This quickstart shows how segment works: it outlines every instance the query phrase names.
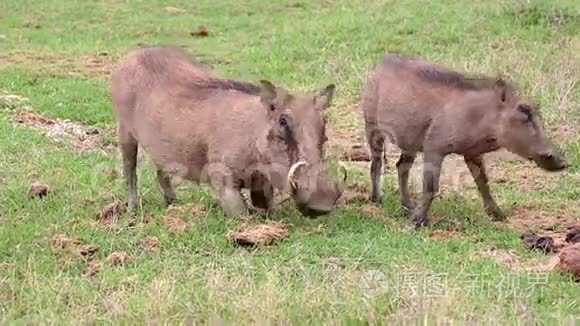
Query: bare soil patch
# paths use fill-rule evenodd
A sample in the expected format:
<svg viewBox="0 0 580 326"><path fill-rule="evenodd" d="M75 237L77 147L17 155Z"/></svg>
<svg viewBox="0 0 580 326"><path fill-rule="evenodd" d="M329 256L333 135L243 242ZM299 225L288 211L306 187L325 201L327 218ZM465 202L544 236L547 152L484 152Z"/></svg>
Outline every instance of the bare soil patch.
<svg viewBox="0 0 580 326"><path fill-rule="evenodd" d="M186 215L189 217L199 217L204 216L207 212L207 207L203 204L195 202L185 204L181 205L171 205L166 209L165 214L170 216L179 217Z"/></svg>
<svg viewBox="0 0 580 326"><path fill-rule="evenodd" d="M557 255L550 255L542 259L528 259L526 260L520 257L514 252L509 250L493 248L488 248L477 252L477 256L484 256L492 258L500 264L505 266L515 272L550 272L557 266L560 260Z"/></svg>
<svg viewBox="0 0 580 326"><path fill-rule="evenodd" d="M62 53L45 53L22 51L11 51L0 54L0 68L13 66L25 68L34 72L62 74L86 78L108 79L111 72L118 60L118 57L107 52L102 52L91 54L86 54L79 57L73 57L70 55Z"/></svg>
<svg viewBox="0 0 580 326"><path fill-rule="evenodd" d="M227 236L229 240L239 245L271 245L274 241L286 238L289 234L288 225L281 222L271 222L273 221L264 224L252 225L246 223L242 224L237 230L228 232Z"/></svg>
<svg viewBox="0 0 580 326"><path fill-rule="evenodd" d="M507 219L508 226L519 231L534 231L538 232L545 231L550 231L561 232L564 234L570 230L580 226L580 217L572 215L571 213L562 210L551 212L536 210L525 207L521 207L514 210L511 216Z"/></svg>
<svg viewBox="0 0 580 326"><path fill-rule="evenodd" d="M431 233L430 238L436 240L445 240L458 237L461 236L461 233L457 231L453 230L433 230Z"/></svg>
<svg viewBox="0 0 580 326"><path fill-rule="evenodd" d="M97 130L67 119L54 119L45 117L28 109L20 109L13 119L17 123L28 127L34 129L42 131L46 136L55 141L60 142L64 142L72 144L75 149L82 151L87 151L100 150L108 153L115 150L113 145L104 146L101 133Z"/></svg>
<svg viewBox="0 0 580 326"><path fill-rule="evenodd" d="M360 182L356 182L349 185L347 185L338 201L339 205L348 205L354 202L361 201L365 201L369 198L367 186Z"/></svg>
<svg viewBox="0 0 580 326"><path fill-rule="evenodd" d="M54 236L53 236L50 241L52 248L57 251L67 249L73 247L75 247L81 243L80 239L79 239L75 237L70 237L64 234L58 234Z"/></svg>

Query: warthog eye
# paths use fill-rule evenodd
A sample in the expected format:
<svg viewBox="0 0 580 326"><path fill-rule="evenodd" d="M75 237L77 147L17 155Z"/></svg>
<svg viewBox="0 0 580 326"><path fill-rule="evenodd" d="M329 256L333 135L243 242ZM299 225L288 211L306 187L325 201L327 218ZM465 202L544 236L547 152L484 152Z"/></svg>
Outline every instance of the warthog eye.
<svg viewBox="0 0 580 326"><path fill-rule="evenodd" d="M523 104L521 104L517 106L518 110L519 111L527 116L528 121L531 121L532 119L532 113L531 108L529 105Z"/></svg>
<svg viewBox="0 0 580 326"><path fill-rule="evenodd" d="M281 115L279 119L279 123L281 127L286 128L288 127L288 119L285 115Z"/></svg>

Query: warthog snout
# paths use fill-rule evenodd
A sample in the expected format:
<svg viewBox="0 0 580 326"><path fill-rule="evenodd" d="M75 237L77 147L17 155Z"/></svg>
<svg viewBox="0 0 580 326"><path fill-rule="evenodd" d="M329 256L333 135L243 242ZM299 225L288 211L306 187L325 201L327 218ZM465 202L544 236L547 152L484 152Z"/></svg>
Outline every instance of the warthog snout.
<svg viewBox="0 0 580 326"><path fill-rule="evenodd" d="M327 174L316 167L312 167L307 163L302 161L292 165L288 175L288 179L290 187L298 209L304 216L311 217L315 217L327 214L333 210L344 189L342 184L347 181L347 171L342 167L343 177L342 182L334 182Z"/></svg>
<svg viewBox="0 0 580 326"><path fill-rule="evenodd" d="M531 158L539 167L545 170L550 171L560 171L566 168L567 164L563 158L557 151L554 150L549 152L541 154Z"/></svg>

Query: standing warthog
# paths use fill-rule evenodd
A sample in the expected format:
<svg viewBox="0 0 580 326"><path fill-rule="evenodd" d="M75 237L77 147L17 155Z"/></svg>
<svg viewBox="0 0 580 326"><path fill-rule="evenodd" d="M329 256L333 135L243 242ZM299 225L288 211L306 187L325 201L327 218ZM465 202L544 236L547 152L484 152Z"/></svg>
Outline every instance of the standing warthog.
<svg viewBox="0 0 580 326"><path fill-rule="evenodd" d="M333 84L312 95L293 94L264 80L260 85L211 77L203 67L193 62L179 49L167 47L153 47L134 50L112 73L112 101L118 124L118 132L128 190L128 205L131 210L137 203L136 176L136 165L138 145L142 147L157 167L157 180L168 205L175 201L175 195L169 178L172 174L197 182L209 183L218 195L221 204L228 215L243 214L247 209L239 190L250 189L252 205L268 210L272 205L274 189L291 191L299 208L304 215L324 214L332 210L342 191L342 185L329 180L323 169L323 147L326 141L324 111L329 106L334 90Z"/></svg>
<svg viewBox="0 0 580 326"><path fill-rule="evenodd" d="M453 153L462 155L477 185L487 212L495 219L501 220L505 217L491 195L482 157L484 153L504 148L518 155L532 160L543 169L551 171L561 170L566 167L562 158L545 134L543 124L534 107L517 94L513 85L501 79L485 78L468 78L461 74L419 59L396 55L386 55L383 61L370 71L362 96L361 106L364 116L366 133L371 149L372 159L370 171L372 182L371 201L380 202L382 156L385 138L403 150L397 163L400 194L403 207L409 211L414 208L413 220L417 227L428 224L427 215L434 195L438 190L441 165L446 155ZM418 152L424 152L423 194L416 209L412 203L408 188L409 171Z"/></svg>

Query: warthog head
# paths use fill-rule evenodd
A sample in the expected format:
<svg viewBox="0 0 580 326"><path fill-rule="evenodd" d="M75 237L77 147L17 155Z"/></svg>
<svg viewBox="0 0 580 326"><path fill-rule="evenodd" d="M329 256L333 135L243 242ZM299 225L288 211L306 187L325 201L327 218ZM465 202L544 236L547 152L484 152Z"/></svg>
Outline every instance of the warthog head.
<svg viewBox="0 0 580 326"><path fill-rule="evenodd" d="M324 146L327 140L325 129L326 121L324 112L330 104L334 92L335 86L331 84L311 95L299 94L290 94L284 89L273 85L267 81L261 81L261 92L260 97L262 104L268 109L270 124L267 137L269 152L284 172L278 171L279 175L284 177L284 182L289 186L298 208L304 216L315 216L325 214L331 211L342 193L342 187L341 183L333 181L325 171L324 164Z"/></svg>
<svg viewBox="0 0 580 326"><path fill-rule="evenodd" d="M550 171L558 171L566 168L566 163L556 147L552 144L547 135L544 128L543 122L534 106L523 99L514 92L511 86L502 80L498 80L497 87L500 100L500 120L498 126L498 143L503 147L514 153L534 161L540 168Z"/></svg>

